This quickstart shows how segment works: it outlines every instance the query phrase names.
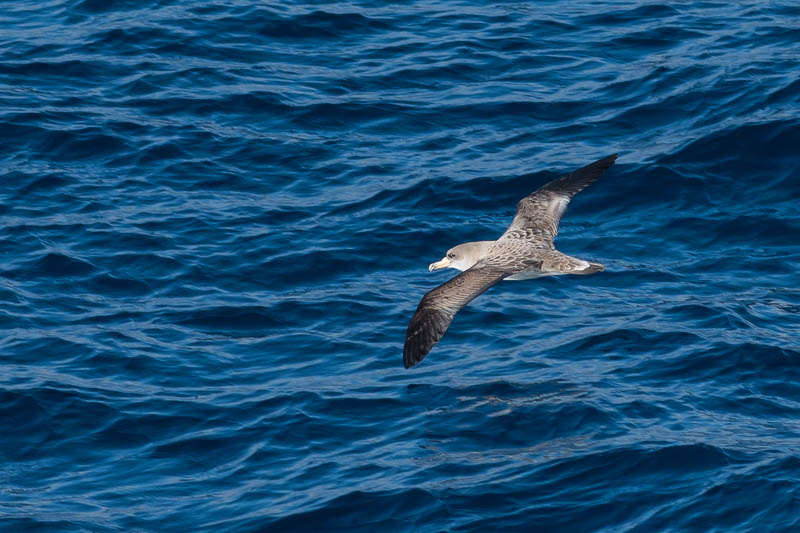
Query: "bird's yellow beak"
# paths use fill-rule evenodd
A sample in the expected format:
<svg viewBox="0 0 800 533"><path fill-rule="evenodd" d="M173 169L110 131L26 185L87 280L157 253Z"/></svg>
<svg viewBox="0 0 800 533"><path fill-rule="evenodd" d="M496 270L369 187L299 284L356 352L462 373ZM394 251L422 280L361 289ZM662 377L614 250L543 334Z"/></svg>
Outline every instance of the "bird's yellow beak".
<svg viewBox="0 0 800 533"><path fill-rule="evenodd" d="M441 269L446 268L450 265L451 261L449 258L445 257L443 259L437 262L433 263L429 265L429 271L432 271Z"/></svg>

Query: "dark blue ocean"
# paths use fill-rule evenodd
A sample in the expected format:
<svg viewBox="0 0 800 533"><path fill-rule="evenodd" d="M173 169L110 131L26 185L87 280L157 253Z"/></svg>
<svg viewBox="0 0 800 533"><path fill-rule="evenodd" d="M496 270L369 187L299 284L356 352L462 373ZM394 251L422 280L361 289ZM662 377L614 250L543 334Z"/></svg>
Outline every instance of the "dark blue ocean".
<svg viewBox="0 0 800 533"><path fill-rule="evenodd" d="M796 1L433 1L259 2L252 0L11 0L0 10L0 530L55 532L757 532L800 531L800 7ZM496 239L511 222L517 201L549 180L618 151L618 163L570 203L555 244L562 252L606 265L603 273L499 283L458 314L445 337L418 367L403 369L405 329L422 295L456 273L427 268L459 242Z"/></svg>

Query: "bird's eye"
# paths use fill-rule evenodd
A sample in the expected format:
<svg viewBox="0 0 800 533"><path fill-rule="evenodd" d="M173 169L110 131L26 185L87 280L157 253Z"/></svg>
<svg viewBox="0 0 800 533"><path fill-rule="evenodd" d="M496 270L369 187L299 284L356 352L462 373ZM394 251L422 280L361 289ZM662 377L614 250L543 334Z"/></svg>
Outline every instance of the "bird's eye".
<svg viewBox="0 0 800 533"><path fill-rule="evenodd" d="M448 258L451 258L452 259L456 257L456 254L452 252L447 254Z"/></svg>

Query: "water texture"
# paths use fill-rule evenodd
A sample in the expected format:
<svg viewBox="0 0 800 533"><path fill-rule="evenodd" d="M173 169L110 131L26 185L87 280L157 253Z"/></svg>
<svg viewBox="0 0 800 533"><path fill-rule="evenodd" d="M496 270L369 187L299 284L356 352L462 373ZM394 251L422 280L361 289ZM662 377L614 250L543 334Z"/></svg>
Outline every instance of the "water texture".
<svg viewBox="0 0 800 533"><path fill-rule="evenodd" d="M4 531L344 531L771 532L800 530L800 19L796 1L589 2L366 1L337 2L19 0L4 3L0 18L0 527ZM550 179L616 151L620 160L602 179L574 199L555 243L564 252L607 265L603 274L500 283L459 314L444 339L417 368L402 368L404 330L421 296L453 273L426 271L453 244L499 237L512 218L517 200Z"/></svg>

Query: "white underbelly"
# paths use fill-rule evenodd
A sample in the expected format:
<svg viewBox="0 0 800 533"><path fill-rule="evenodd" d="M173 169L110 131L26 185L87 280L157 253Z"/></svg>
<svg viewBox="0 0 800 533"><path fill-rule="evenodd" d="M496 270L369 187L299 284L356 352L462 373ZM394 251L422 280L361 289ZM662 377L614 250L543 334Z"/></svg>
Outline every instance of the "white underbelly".
<svg viewBox="0 0 800 533"><path fill-rule="evenodd" d="M544 272L537 270L533 271L525 271L515 274L504 279L505 280L522 280L531 279L548 276L559 275L565 274L562 272Z"/></svg>

